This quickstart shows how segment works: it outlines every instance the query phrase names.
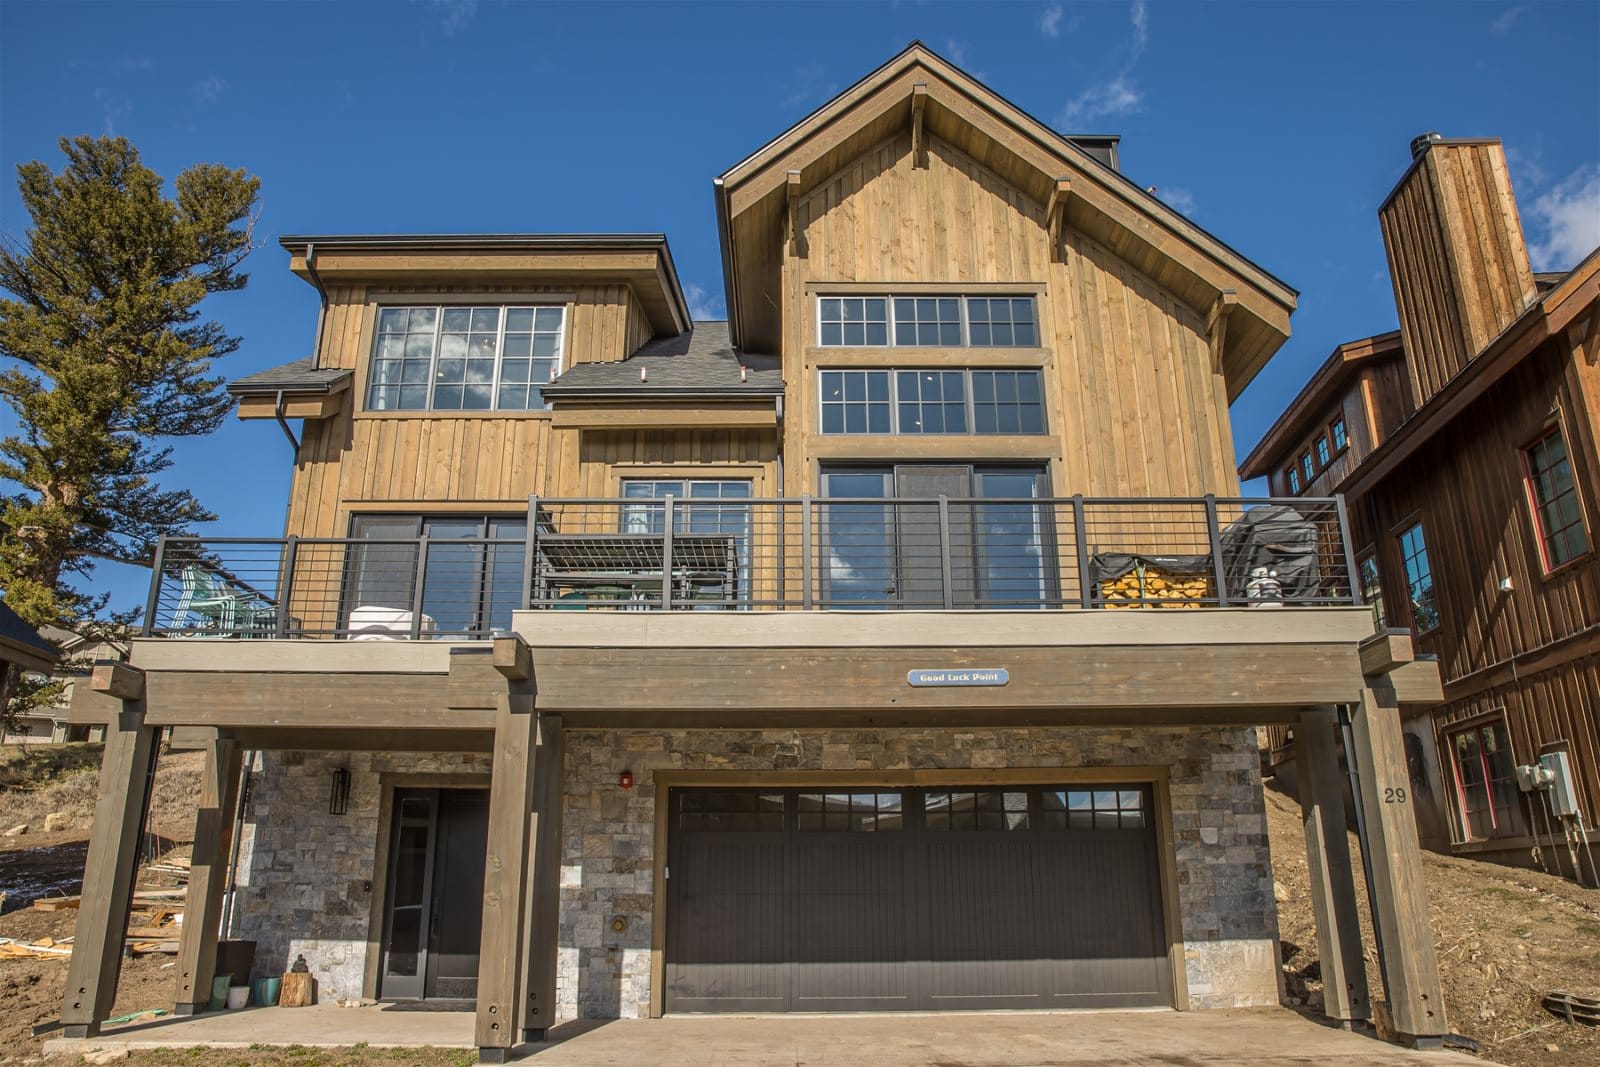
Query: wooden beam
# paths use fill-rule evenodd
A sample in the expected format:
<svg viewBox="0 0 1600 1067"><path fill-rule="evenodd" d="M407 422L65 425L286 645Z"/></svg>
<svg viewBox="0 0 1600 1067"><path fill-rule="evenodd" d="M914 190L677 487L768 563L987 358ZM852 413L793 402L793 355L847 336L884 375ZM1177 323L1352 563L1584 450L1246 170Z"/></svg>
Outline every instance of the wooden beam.
<svg viewBox="0 0 1600 1067"><path fill-rule="evenodd" d="M143 671L126 663L112 660L101 660L93 664L90 687L93 691L109 695L120 701L137 701L144 697L145 680Z"/></svg>
<svg viewBox="0 0 1600 1067"><path fill-rule="evenodd" d="M494 638L492 656L493 667L506 679L512 681L526 681L533 677L532 650L521 635L513 633L507 636Z"/></svg>
<svg viewBox="0 0 1600 1067"><path fill-rule="evenodd" d="M1222 374L1228 319L1231 313L1238 304L1239 298L1236 290L1224 289L1218 295L1208 315L1207 332L1209 342L1213 373Z"/></svg>
<svg viewBox="0 0 1600 1067"><path fill-rule="evenodd" d="M1068 201L1071 195L1071 180L1065 177L1058 177L1055 181L1047 206L1046 217L1051 262L1060 262L1064 257L1062 245L1062 234L1065 228L1065 219Z"/></svg>
<svg viewBox="0 0 1600 1067"><path fill-rule="evenodd" d="M242 763L241 745L211 729L203 771L184 916L176 962L178 985L174 1014L185 1017L205 1010L209 1002L216 961L219 922L227 872Z"/></svg>
<svg viewBox="0 0 1600 1067"><path fill-rule="evenodd" d="M560 882L562 822L562 723L559 716L538 714L533 813L530 834L527 913L525 917L527 956L521 1029L524 1041L543 1041L556 1020L556 989L560 927Z"/></svg>
<svg viewBox="0 0 1600 1067"><path fill-rule="evenodd" d="M528 856L534 793L538 734L532 687L526 683L514 683L498 699L490 796L475 1029L480 1062L506 1063L517 1038L517 1024L525 974Z"/></svg>
<svg viewBox="0 0 1600 1067"><path fill-rule="evenodd" d="M928 87L926 83L915 83L912 87L911 105L912 109L912 122L911 126L913 169L927 169L927 150L924 128L924 118L928 95Z"/></svg>
<svg viewBox="0 0 1600 1067"><path fill-rule="evenodd" d="M1396 704L1409 708L1430 707L1444 703L1445 697L1438 662L1434 660L1420 660L1398 667L1385 675L1367 678L1367 685L1382 692Z"/></svg>
<svg viewBox="0 0 1600 1067"><path fill-rule="evenodd" d="M1374 635L1360 644L1361 672L1370 679L1374 676L1383 675L1415 660L1414 644L1409 630L1390 629Z"/></svg>
<svg viewBox="0 0 1600 1067"><path fill-rule="evenodd" d="M699 405L660 403L617 405L568 402L552 411L550 421L552 428L594 429L610 431L692 429L759 429L776 427L777 421L772 394L757 394L738 404Z"/></svg>
<svg viewBox="0 0 1600 1067"><path fill-rule="evenodd" d="M447 705L449 676L375 673L286 674L244 673L225 678L211 672L160 671L147 675L150 725L191 725L223 728L264 727L336 728L341 727L390 728L402 723L409 728L457 729L488 728L493 716L451 710Z"/></svg>
<svg viewBox="0 0 1600 1067"><path fill-rule="evenodd" d="M282 414L285 418L324 419L339 413L345 405L345 389L339 389L328 393L285 395ZM275 419L279 413L276 397L250 396L239 400L237 415L241 420L264 419Z"/></svg>
<svg viewBox="0 0 1600 1067"><path fill-rule="evenodd" d="M804 245L798 221L798 208L800 197L802 173L800 170L789 170L786 177L787 207L787 255L796 258L805 258Z"/></svg>
<svg viewBox="0 0 1600 1067"><path fill-rule="evenodd" d="M1335 739L1337 724L1335 708L1323 707L1304 711L1296 728L1294 741L1312 901L1316 922L1323 983L1325 1016L1345 1025L1372 1020L1372 1015L1357 906L1354 876L1345 821L1344 794Z"/></svg>
<svg viewBox="0 0 1600 1067"><path fill-rule="evenodd" d="M116 993L134 882L138 851L156 759L155 729L145 721L141 704L130 701L107 727L100 778L72 954L69 960L61 1020L66 1038L96 1037L102 1022L110 1016Z"/></svg>
<svg viewBox="0 0 1600 1067"><path fill-rule="evenodd" d="M1412 1044L1434 1044L1448 1032L1422 866L1398 707L1378 690L1364 689L1361 700L1351 706L1352 745L1347 757L1356 771L1367 838L1364 860L1371 879L1373 919L1383 948L1380 958L1394 1029Z"/></svg>

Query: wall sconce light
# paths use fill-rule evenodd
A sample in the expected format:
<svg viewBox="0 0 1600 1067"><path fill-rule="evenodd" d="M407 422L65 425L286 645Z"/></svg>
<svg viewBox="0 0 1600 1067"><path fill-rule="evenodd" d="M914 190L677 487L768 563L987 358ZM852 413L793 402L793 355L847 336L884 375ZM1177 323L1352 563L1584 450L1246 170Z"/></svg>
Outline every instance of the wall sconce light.
<svg viewBox="0 0 1600 1067"><path fill-rule="evenodd" d="M625 790L633 788L634 782L634 776L630 770L625 770L620 773L618 782L619 787Z"/></svg>
<svg viewBox="0 0 1600 1067"><path fill-rule="evenodd" d="M329 813L335 815L343 815L347 813L351 786L351 775L348 767L338 767L332 771L329 807Z"/></svg>

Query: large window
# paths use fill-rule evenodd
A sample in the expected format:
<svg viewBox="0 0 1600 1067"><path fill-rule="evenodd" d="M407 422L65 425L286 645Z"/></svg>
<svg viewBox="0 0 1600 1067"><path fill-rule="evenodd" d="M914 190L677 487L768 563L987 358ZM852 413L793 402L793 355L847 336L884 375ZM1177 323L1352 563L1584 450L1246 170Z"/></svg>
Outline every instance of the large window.
<svg viewBox="0 0 1600 1067"><path fill-rule="evenodd" d="M547 407L540 388L560 371L566 308L558 306L506 306L442 307L384 307L379 310L368 398L369 410L541 410Z"/></svg>
<svg viewBox="0 0 1600 1067"><path fill-rule="evenodd" d="M730 599L737 595L748 598L750 586L750 556L752 483L747 480L637 479L622 482L623 507L622 526L625 533L659 536L665 531L665 497L674 497L673 535L688 535L706 539L702 545L724 553L717 545L732 545L737 573L737 590L723 590L722 599Z"/></svg>
<svg viewBox="0 0 1600 1067"><path fill-rule="evenodd" d="M939 369L899 369L823 370L819 376L822 434L1043 434L1042 372L1035 370Z"/></svg>
<svg viewBox="0 0 1600 1067"><path fill-rule="evenodd" d="M1410 602L1413 628L1417 633L1425 633L1438 627L1440 620L1422 523L1416 521L1399 535L1399 546L1404 567Z"/></svg>
<svg viewBox="0 0 1600 1067"><path fill-rule="evenodd" d="M1373 608L1377 629L1384 629L1387 624L1383 599L1380 574L1376 556L1369 552L1360 559L1358 566L1363 602Z"/></svg>
<svg viewBox="0 0 1600 1067"><path fill-rule="evenodd" d="M1456 779L1458 811L1463 840L1472 840L1521 835L1527 830L1519 800L1515 776L1515 761L1504 721L1494 721L1447 733L1445 739Z"/></svg>
<svg viewBox="0 0 1600 1067"><path fill-rule="evenodd" d="M1572 468L1563 437L1557 429L1552 429L1547 435L1524 451L1523 458L1534 525L1538 536L1543 568L1547 573L1588 552L1588 544Z"/></svg>
<svg viewBox="0 0 1600 1067"><path fill-rule="evenodd" d="M822 296L818 298L818 337L820 345L828 347L1033 347L1040 345L1035 300L1030 296L882 296Z"/></svg>
<svg viewBox="0 0 1600 1067"><path fill-rule="evenodd" d="M522 584L527 524L525 517L505 518L486 516L443 517L407 515L361 515L352 519L352 538L373 543L351 546L344 590L346 629L377 635L405 632L416 626L424 636L456 635L479 636L511 626L511 612L521 607L524 597ZM420 624L413 621L419 567L422 579ZM417 539L425 534L428 540L425 562Z"/></svg>

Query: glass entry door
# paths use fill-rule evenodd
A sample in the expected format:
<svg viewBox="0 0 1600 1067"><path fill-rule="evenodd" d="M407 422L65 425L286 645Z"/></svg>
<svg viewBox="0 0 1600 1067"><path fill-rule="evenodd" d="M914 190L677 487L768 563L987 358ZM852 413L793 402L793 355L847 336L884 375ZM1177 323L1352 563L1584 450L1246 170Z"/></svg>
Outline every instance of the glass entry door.
<svg viewBox="0 0 1600 1067"><path fill-rule="evenodd" d="M392 823L379 996L385 999L471 999L476 997L480 946L488 813L488 790L404 789L395 791Z"/></svg>

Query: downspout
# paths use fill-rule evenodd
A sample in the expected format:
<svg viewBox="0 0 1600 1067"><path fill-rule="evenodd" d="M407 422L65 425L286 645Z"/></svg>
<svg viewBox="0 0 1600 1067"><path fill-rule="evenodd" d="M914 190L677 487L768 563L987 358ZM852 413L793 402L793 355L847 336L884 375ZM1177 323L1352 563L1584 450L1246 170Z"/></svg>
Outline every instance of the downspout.
<svg viewBox="0 0 1600 1067"><path fill-rule="evenodd" d="M1338 705L1338 716L1348 781L1362 859L1362 865L1375 943L1379 959L1380 970L1386 991L1391 988L1388 981L1388 957L1385 952L1381 928L1377 918L1377 896L1370 858L1371 851L1358 771L1353 757L1354 736L1350 705Z"/></svg>
<svg viewBox="0 0 1600 1067"><path fill-rule="evenodd" d="M301 445L293 433L284 414L285 406L284 391L280 389L276 395L274 411L274 416L282 431L291 444L297 457Z"/></svg>

